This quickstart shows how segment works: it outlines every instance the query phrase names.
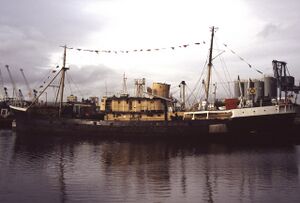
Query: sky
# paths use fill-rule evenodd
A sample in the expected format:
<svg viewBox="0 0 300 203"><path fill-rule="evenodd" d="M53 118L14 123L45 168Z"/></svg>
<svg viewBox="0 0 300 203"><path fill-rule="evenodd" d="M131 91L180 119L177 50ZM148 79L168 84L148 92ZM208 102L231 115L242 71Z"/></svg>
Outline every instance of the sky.
<svg viewBox="0 0 300 203"><path fill-rule="evenodd" d="M86 52L74 50L67 50L67 64L70 69L67 73L67 94L74 94L80 97L96 96L101 97L107 93L117 93L121 91L123 74L126 73L128 90L133 94L133 81L137 78L146 78L146 86L151 86L152 82L161 82L171 84L171 90L174 95L178 94L178 85L182 80L186 81L190 92L195 89L194 94L202 93L204 89L196 85L197 81L204 79L203 73L209 49L208 44L210 37L210 26L218 27L215 37L214 56L221 55L213 60L213 82L218 82L217 89L217 95L231 97L230 92L226 89L238 75L243 79L264 77L254 69L262 71L266 75L272 75L272 59L287 61L290 73L299 81L300 75L299 62L300 50L300 2L296 0L197 0L59 0L0 0L0 66L5 86L11 91L12 86L4 66L8 64L18 88L27 91L24 80L21 75L19 69L23 69L31 88L37 89L47 81L47 76L58 64L61 68L63 50L60 46L64 45L75 48L98 50L125 50L163 48L168 47L166 50L146 52L147 51L123 54ZM178 48L177 45L190 44L195 42L202 42L197 46L190 46L186 48ZM241 60L222 44L224 43L246 61ZM249 69L248 62L253 68ZM172 51L173 46L177 47Z"/></svg>

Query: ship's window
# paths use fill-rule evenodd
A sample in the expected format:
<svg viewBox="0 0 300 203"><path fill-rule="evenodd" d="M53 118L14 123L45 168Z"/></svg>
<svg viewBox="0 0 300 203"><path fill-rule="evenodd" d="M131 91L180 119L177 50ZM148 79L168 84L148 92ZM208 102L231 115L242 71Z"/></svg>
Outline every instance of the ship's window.
<svg viewBox="0 0 300 203"><path fill-rule="evenodd" d="M129 104L129 110L132 110L132 101L130 101Z"/></svg>

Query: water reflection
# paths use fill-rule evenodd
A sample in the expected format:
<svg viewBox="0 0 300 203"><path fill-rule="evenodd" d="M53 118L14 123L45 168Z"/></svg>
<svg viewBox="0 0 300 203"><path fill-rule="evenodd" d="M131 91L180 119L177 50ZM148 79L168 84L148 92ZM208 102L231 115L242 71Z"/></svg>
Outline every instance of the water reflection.
<svg viewBox="0 0 300 203"><path fill-rule="evenodd" d="M60 137L16 135L9 131L0 131L0 202L70 202L74 201L97 202L184 202L239 202L243 201L260 202L296 202L300 199L299 170L300 148L291 144L269 145L230 145L195 142L171 141L111 140L105 140L97 138L75 137Z"/></svg>

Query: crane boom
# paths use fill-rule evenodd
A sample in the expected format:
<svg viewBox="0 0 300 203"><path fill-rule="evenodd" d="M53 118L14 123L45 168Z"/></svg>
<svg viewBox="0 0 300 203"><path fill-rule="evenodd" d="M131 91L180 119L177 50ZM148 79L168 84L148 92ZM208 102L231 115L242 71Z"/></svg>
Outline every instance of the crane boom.
<svg viewBox="0 0 300 203"><path fill-rule="evenodd" d="M11 82L13 86L13 98L15 95L17 99L19 96L18 97L18 92L14 81L12 76L8 65L5 65L5 66L7 69Z"/></svg>
<svg viewBox="0 0 300 203"><path fill-rule="evenodd" d="M5 93L4 87L5 89L4 84L4 82L1 70L0 68L0 84L1 92L3 96L4 99L6 94Z"/></svg>
<svg viewBox="0 0 300 203"><path fill-rule="evenodd" d="M28 95L31 100L32 98L32 91L29 85L27 78L25 77L24 70L22 69L20 69L20 71L26 84L27 89L28 91Z"/></svg>

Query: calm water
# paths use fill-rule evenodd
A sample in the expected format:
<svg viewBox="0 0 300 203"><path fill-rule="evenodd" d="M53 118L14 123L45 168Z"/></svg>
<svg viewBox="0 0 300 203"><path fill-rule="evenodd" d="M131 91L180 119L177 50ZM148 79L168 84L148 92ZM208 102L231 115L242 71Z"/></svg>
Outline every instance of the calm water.
<svg viewBox="0 0 300 203"><path fill-rule="evenodd" d="M138 202L300 202L300 179L299 175L300 161L300 146L290 144L272 145L254 145L250 146L195 143L156 141L151 142L131 141L111 141L92 138L78 138L74 139L53 137L29 138L11 132L1 130L0 135L0 202Z"/></svg>

